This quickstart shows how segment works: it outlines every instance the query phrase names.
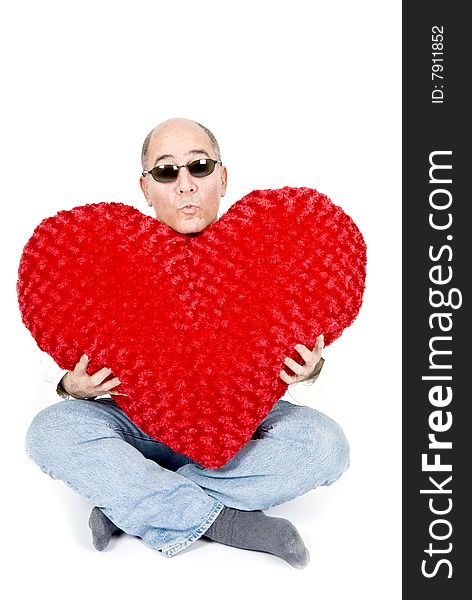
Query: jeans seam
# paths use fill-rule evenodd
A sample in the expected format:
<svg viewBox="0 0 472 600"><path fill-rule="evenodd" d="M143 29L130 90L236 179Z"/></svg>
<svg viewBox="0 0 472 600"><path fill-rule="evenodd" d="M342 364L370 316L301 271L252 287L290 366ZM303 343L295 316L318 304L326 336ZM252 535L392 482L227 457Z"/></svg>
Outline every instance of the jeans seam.
<svg viewBox="0 0 472 600"><path fill-rule="evenodd" d="M116 425L111 425L112 429L116 432L122 435L146 442L152 442L160 444L163 444L159 440L152 438L148 436L144 436L126 431L125 430L115 426Z"/></svg>
<svg viewBox="0 0 472 600"><path fill-rule="evenodd" d="M188 537L184 540L181 540L177 542L173 542L164 546L159 550L167 557L171 557L184 549L203 535L216 519L224 507L223 503L216 501L215 507L195 531Z"/></svg>

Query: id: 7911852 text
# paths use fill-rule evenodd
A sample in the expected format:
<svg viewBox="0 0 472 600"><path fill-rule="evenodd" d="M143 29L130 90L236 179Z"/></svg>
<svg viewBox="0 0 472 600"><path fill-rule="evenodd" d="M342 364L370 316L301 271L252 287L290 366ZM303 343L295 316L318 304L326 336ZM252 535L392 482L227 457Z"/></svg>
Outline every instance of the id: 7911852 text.
<svg viewBox="0 0 472 600"><path fill-rule="evenodd" d="M431 38L432 40L432 76L433 86L431 98L432 103L441 104L444 102L444 26L433 26Z"/></svg>

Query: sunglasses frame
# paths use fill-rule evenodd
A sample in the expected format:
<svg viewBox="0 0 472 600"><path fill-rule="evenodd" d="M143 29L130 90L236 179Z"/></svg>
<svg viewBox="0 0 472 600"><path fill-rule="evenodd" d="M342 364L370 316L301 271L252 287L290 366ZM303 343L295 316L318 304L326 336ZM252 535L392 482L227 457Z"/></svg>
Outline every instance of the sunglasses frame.
<svg viewBox="0 0 472 600"><path fill-rule="evenodd" d="M154 167L150 170L142 172L142 176L151 175L156 182L163 183L171 183L176 181L179 175L180 169L186 167L192 177L202 178L210 175L213 173L216 166L218 164L222 165L222 161L205 157L193 160L183 165L176 165L170 164L158 165ZM191 173L190 169L189 167L193 164L198 163L203 160L213 163L213 167L211 171L207 174L199 175ZM175 177L171 179L162 180L157 178L153 173L154 170L157 174L160 167L162 168L167 167L172 167L175 173Z"/></svg>

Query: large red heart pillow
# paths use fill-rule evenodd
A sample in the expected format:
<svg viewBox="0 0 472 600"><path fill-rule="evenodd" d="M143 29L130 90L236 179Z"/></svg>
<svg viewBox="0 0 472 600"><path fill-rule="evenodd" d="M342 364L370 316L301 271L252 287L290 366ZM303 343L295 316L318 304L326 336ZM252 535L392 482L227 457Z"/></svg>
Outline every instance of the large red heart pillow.
<svg viewBox="0 0 472 600"><path fill-rule="evenodd" d="M288 387L278 376L287 355L301 361L293 346L299 342L313 348L317 336L323 332L327 346L356 318L361 305L365 282L366 248L362 235L350 217L324 195L310 188L286 188L252 192L230 207L218 221L199 234L185 235L130 206L119 203L96 203L62 211L40 223L25 246L20 263L17 289L22 319L41 349L50 354L62 369L72 369L83 352L90 356L89 374L107 365L122 383L117 390L127 395L114 396L120 406L144 432L211 469L221 467L250 439L257 426Z"/></svg>

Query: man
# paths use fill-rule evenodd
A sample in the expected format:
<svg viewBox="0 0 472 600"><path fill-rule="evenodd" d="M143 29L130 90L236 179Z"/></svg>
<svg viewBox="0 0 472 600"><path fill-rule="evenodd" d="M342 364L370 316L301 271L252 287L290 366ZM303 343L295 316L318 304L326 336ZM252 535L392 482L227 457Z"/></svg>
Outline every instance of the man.
<svg viewBox="0 0 472 600"><path fill-rule="evenodd" d="M27 432L27 454L50 476L61 479L95 505L89 520L95 547L103 551L115 531L122 531L142 538L148 545L168 556L176 554L201 537L228 545L275 554L297 568L308 564L309 553L295 527L287 520L267 516L261 511L292 499L320 485L331 485L349 465L349 447L341 428L328 417L313 409L280 399L246 445L220 469L208 469L145 434L135 426L112 399L119 381L106 367L91 376L87 374L88 357L83 355L73 371L66 372L57 389L65 400L45 409L36 416ZM169 119L152 130L143 144L141 188L149 206L153 207L157 219L182 234L196 235L216 221L221 198L226 193L227 169L223 166L217 141L206 127L186 119ZM303 364L286 357L285 364L293 373L280 372L281 379L289 384L316 377L322 366L323 337L319 336L312 352L302 344L296 346Z"/></svg>

